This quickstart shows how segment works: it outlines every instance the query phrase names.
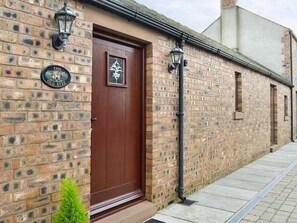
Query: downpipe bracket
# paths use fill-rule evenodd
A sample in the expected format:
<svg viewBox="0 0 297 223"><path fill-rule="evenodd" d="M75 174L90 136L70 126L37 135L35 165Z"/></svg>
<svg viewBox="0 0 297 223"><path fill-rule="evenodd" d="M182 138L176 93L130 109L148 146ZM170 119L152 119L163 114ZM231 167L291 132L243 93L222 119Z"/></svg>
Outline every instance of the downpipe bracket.
<svg viewBox="0 0 297 223"><path fill-rule="evenodd" d="M184 113L182 112L178 112L177 111L176 116L184 116Z"/></svg>

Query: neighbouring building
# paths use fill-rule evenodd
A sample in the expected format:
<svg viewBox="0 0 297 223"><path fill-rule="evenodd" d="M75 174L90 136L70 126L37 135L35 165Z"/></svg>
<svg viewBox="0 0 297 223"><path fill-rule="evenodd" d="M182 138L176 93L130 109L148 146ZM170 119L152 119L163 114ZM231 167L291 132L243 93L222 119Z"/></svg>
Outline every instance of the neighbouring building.
<svg viewBox="0 0 297 223"><path fill-rule="evenodd" d="M220 43L249 57L250 58L267 67L275 72L284 76L290 80L291 76L290 49L296 51L296 38L290 29L246 10L238 6L236 0L229 1L222 1L221 8L221 16L208 27L203 33L203 34ZM296 60L296 54L293 53L294 61Z"/></svg>
<svg viewBox="0 0 297 223"><path fill-rule="evenodd" d="M238 6L237 4L237 0L221 0L221 16L202 32L202 34L244 55L261 64L284 77L295 85L296 81L297 67L297 38L291 29L283 26L275 22L262 17ZM293 119L297 119L296 112L296 96L297 92L292 89L291 102L293 113L291 113ZM297 128L296 122L293 122L292 138L296 138Z"/></svg>
<svg viewBox="0 0 297 223"><path fill-rule="evenodd" d="M177 190L179 183L179 127L177 114L179 110L179 74L176 70L169 74L170 52L181 40L185 40L184 57L189 63L184 68L184 147L184 191L185 195L193 192L294 139L296 135L296 94L295 90L296 40L289 30L280 26L280 40L270 40L272 51L262 51L259 59L241 49L244 41L251 41L246 33L244 39L220 41L220 34L213 32L215 41L165 17L131 0L68 0L68 6L76 15L73 31L64 50L55 50L52 46L51 36L57 32L57 26L54 20L55 13L62 8L64 0L0 0L0 223L28 222L49 223L60 202L59 189L63 178L67 176L78 183L82 200L90 212L92 223L107 216L111 217L125 208L146 203L139 210L143 212L141 217L130 216L129 223L140 221L153 214L156 208L160 209L178 200ZM41 74L49 65L58 65L68 70L72 76L70 84L62 88L51 88L41 80ZM241 17L247 16L258 19L255 15L239 8L243 13ZM274 62L266 62L269 55ZM236 32L241 29L238 22Z"/></svg>

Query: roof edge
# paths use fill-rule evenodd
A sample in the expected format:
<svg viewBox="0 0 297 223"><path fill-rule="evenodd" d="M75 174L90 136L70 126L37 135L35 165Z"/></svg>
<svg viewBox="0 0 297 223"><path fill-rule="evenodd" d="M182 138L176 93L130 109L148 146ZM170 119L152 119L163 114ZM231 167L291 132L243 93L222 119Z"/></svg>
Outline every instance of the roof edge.
<svg viewBox="0 0 297 223"><path fill-rule="evenodd" d="M246 9L240 6L237 6L238 8L239 9L247 12L254 15L255 16L260 17L260 18L265 20L276 25L281 27L285 29L289 29L287 30L291 29L279 23L274 21L271 19L265 17L256 13Z"/></svg>
<svg viewBox="0 0 297 223"><path fill-rule="evenodd" d="M297 38L293 31L290 29L290 31L292 35L292 36L296 42L297 40Z"/></svg>
<svg viewBox="0 0 297 223"><path fill-rule="evenodd" d="M219 48L213 46L198 38L175 27L158 20L142 13L123 6L111 1L105 0L80 0L83 2L106 10L114 13L129 20L143 25L147 27L151 28L160 32L171 36L177 39L183 39L187 42L204 50L220 56L228 60L230 60L243 66L260 73L261 74L279 82L289 87L293 87L291 82L283 78L278 74L271 72L259 67L249 63Z"/></svg>

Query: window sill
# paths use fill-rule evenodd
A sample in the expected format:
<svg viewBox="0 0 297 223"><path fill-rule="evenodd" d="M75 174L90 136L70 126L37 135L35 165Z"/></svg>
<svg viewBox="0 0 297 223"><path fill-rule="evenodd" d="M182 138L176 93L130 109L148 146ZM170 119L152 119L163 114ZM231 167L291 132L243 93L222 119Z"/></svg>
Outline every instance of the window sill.
<svg viewBox="0 0 297 223"><path fill-rule="evenodd" d="M270 153L272 153L276 151L278 151L276 150L280 147L276 144L272 145L270 147Z"/></svg>
<svg viewBox="0 0 297 223"><path fill-rule="evenodd" d="M284 116L284 121L289 121L289 116Z"/></svg>
<svg viewBox="0 0 297 223"><path fill-rule="evenodd" d="M234 112L234 120L240 120L244 119L244 113L242 112Z"/></svg>

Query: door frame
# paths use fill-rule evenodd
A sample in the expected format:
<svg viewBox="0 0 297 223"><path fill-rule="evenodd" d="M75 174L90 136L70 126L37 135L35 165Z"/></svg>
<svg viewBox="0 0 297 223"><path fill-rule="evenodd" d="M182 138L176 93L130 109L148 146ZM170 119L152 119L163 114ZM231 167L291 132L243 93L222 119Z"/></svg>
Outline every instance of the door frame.
<svg viewBox="0 0 297 223"><path fill-rule="evenodd" d="M274 146L278 144L278 115L277 106L278 108L277 99L277 86L272 84L270 86L270 119L271 127L270 125L271 131L271 135L270 142L271 146Z"/></svg>
<svg viewBox="0 0 297 223"><path fill-rule="evenodd" d="M123 199L121 203L116 199L114 199L114 202L103 207L101 207L95 204L90 207L91 221L92 222L105 217L113 214L121 210L134 205L145 200L146 191L145 190L146 186L145 182L146 176L146 167L145 163L146 159L146 124L146 80L145 69L146 65L145 58L146 49L144 43L137 42L101 29L94 24L93 35L93 43L95 40L95 38L99 38L105 40L132 47L137 48L142 51L141 66L141 92L139 92L141 95L141 130L141 162L140 166L141 170L141 186L142 196L135 196L134 195L135 199ZM93 71L92 76L93 78ZM91 172L92 175L92 169Z"/></svg>

